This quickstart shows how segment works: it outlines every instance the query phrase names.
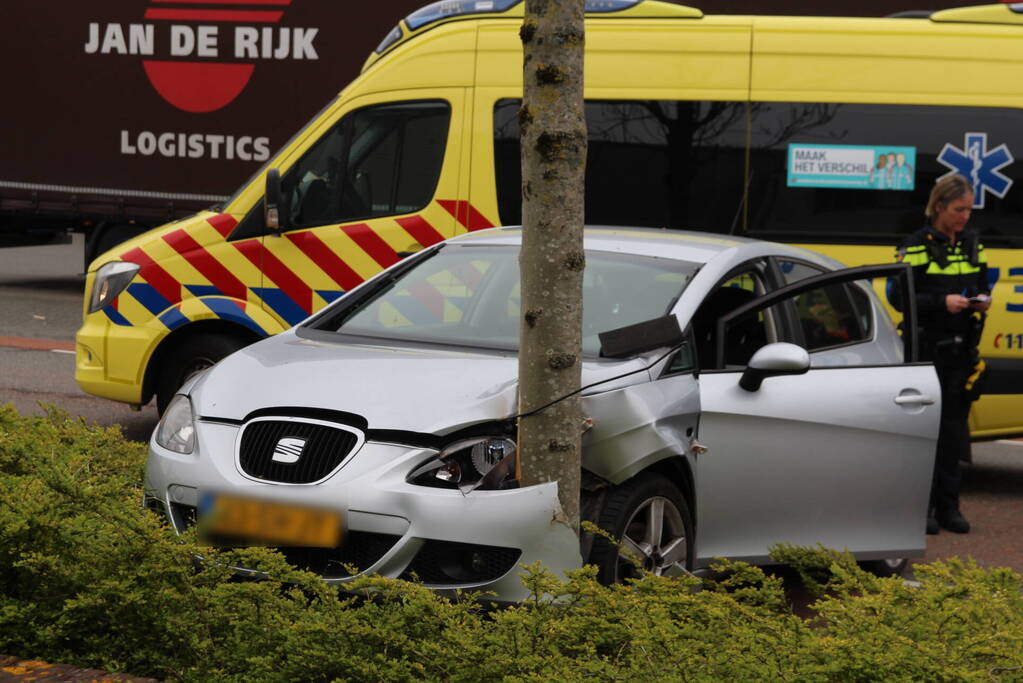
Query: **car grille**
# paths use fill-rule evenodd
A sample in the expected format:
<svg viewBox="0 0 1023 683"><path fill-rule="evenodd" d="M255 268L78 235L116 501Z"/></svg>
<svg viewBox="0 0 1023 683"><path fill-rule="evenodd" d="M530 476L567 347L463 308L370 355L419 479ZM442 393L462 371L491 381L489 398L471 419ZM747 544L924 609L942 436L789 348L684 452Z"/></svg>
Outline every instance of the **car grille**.
<svg viewBox="0 0 1023 683"><path fill-rule="evenodd" d="M238 448L238 463L242 471L250 477L265 481L293 484L309 484L321 481L330 476L363 441L363 435L353 428L338 424L297 418L257 418L243 425ZM285 460L298 455L294 462L281 461L281 451ZM276 450L279 456L279 460L274 460Z"/></svg>
<svg viewBox="0 0 1023 683"><path fill-rule="evenodd" d="M468 584L496 580L512 569L522 553L518 549L433 540L426 540L412 562L406 569L401 578L409 580L418 580L426 584Z"/></svg>

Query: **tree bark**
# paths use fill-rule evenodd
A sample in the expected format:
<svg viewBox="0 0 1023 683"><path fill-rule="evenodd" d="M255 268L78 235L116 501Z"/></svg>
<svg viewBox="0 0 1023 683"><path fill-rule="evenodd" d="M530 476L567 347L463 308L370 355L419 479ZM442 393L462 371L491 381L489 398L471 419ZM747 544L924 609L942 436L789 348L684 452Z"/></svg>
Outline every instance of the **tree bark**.
<svg viewBox="0 0 1023 683"><path fill-rule="evenodd" d="M584 176L587 138L583 102L584 0L526 0L525 17L520 33L524 49L524 93L519 118L521 132L523 245L520 257L522 314L519 363L520 413L530 413L519 420L519 478L524 486L557 481L561 509L553 517L579 531L582 414L578 395L532 412L579 389L581 379L582 284L585 259L583 250Z"/></svg>

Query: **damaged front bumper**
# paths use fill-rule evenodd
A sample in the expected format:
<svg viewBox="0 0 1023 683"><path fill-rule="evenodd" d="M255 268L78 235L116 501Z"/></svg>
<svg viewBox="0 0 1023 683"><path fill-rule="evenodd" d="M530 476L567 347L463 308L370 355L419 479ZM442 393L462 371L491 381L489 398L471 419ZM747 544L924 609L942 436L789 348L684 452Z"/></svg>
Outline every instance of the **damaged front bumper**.
<svg viewBox="0 0 1023 683"><path fill-rule="evenodd" d="M205 422L196 432L198 440L194 454L174 453L151 441L145 481L145 506L165 514L179 533L194 524L205 493L223 491L247 498L334 511L344 521L345 533L338 547L281 547L284 556L297 566L319 573L328 582L343 583L363 573L417 580L445 595L467 590L488 592L495 602L517 602L528 596L520 578L522 566L537 562L557 574L582 566L578 539L573 530L555 520L558 507L557 484L493 491L476 490L465 494L456 489L431 488L407 483L408 474L438 453L431 449L368 441L332 477L316 485L272 484L254 481L241 473L234 455L239 426Z"/></svg>

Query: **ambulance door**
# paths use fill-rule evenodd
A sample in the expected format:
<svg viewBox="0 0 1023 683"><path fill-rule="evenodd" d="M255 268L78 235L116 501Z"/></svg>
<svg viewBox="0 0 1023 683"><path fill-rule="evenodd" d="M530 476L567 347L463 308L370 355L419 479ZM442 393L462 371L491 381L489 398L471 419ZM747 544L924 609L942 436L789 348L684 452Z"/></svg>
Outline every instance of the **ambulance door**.
<svg viewBox="0 0 1023 683"><path fill-rule="evenodd" d="M458 221L465 98L464 89L433 89L427 91L394 92L352 100L337 118L325 124L293 165L281 172L281 231L264 235L257 247L262 253L248 255L262 270L263 284L258 293L265 308L283 320L286 327L294 325L370 277L412 253L465 230Z"/></svg>

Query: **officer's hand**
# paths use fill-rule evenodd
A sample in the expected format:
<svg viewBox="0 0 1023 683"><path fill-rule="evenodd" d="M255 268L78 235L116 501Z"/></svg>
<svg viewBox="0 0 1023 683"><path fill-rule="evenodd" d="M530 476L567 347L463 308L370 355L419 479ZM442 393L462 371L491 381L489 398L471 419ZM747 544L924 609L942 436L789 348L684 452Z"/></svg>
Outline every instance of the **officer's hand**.
<svg viewBox="0 0 1023 683"><path fill-rule="evenodd" d="M958 313L968 308L970 304L969 300L964 296L957 294L948 294L945 299L946 308L951 313Z"/></svg>

